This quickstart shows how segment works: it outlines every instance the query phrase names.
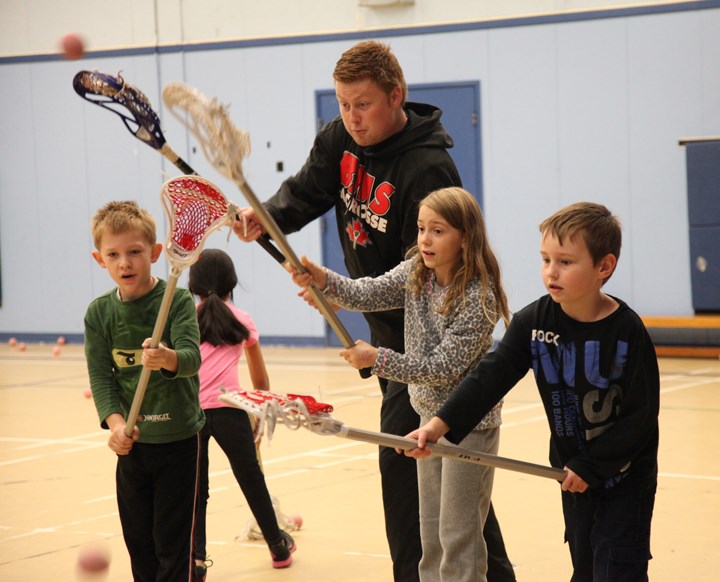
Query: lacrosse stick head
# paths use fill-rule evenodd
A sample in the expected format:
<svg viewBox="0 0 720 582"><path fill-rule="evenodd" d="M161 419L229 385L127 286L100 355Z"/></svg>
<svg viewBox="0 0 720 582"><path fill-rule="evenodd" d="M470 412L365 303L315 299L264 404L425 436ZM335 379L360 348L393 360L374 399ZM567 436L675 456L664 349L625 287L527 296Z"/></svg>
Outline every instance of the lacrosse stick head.
<svg viewBox="0 0 720 582"><path fill-rule="evenodd" d="M175 117L190 130L198 141L206 158L216 170L226 177L236 182L245 182L242 167L243 160L250 154L250 142L249 133L238 128L231 122L228 112L229 107L205 96L199 90L182 83L168 83L162 93L164 103Z"/></svg>
<svg viewBox="0 0 720 582"><path fill-rule="evenodd" d="M220 190L207 180L195 175L175 177L163 184L160 195L169 223L169 232L165 247L165 251L173 272L177 275L183 269L193 264L199 255L206 239L211 232L224 226L232 226L238 209L232 202L228 202Z"/></svg>
<svg viewBox="0 0 720 582"><path fill-rule="evenodd" d="M115 76L94 71L82 70L76 74L73 80L73 87L77 94L85 99L118 115L132 134L155 149L160 149L166 142L160 128L160 123L147 98L140 90L125 81L119 73Z"/></svg>
<svg viewBox="0 0 720 582"><path fill-rule="evenodd" d="M259 419L257 433L259 439L265 431L271 440L277 422L295 430L302 426L314 432L321 432L329 434L338 430L327 431L325 427L329 421L332 425L338 423L329 415L333 410L333 406L317 401L313 396L293 394L281 395L267 391L257 391L249 392L241 390L234 392L225 392L219 398L222 402L243 410Z"/></svg>

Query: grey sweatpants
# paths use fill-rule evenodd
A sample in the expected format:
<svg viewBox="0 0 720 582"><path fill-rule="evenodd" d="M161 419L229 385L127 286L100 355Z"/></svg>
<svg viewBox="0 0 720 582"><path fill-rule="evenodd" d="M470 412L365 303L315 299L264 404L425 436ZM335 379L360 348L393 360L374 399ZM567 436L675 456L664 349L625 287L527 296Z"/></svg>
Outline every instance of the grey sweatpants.
<svg viewBox="0 0 720 582"><path fill-rule="evenodd" d="M486 582L487 560L487 550L483 535L483 529L490 502L494 475L494 468L432 455L418 462L418 472L420 507L420 528L423 553L419 568L421 582ZM459 445L465 448L497 455L499 445L499 428L472 431ZM422 418L422 425L428 420Z"/></svg>

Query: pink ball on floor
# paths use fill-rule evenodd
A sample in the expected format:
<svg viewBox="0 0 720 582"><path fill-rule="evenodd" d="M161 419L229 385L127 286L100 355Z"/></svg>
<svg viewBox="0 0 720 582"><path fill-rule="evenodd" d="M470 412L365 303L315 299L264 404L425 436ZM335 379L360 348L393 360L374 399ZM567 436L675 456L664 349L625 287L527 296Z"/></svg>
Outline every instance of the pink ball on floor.
<svg viewBox="0 0 720 582"><path fill-rule="evenodd" d="M15 347L17 344L17 340L15 337L11 337L10 339L9 337L8 343L10 346L11 347Z"/></svg>
<svg viewBox="0 0 720 582"><path fill-rule="evenodd" d="M110 554L108 550L101 546L96 544L90 544L81 548L78 556L77 567L80 572L87 574L98 574L104 572L109 568L110 562Z"/></svg>
<svg viewBox="0 0 720 582"><path fill-rule="evenodd" d="M90 398L92 397L92 393L91 389L85 389L83 393L84 397L86 398Z"/></svg>
<svg viewBox="0 0 720 582"><path fill-rule="evenodd" d="M23 351L25 351L27 347L25 343L23 342L22 342L17 345L18 350Z"/></svg>
<svg viewBox="0 0 720 582"><path fill-rule="evenodd" d="M302 516L298 514L299 515L296 515L290 516L290 519L295 525L298 530L301 529L301 528L303 524L303 520Z"/></svg>
<svg viewBox="0 0 720 582"><path fill-rule="evenodd" d="M54 356L59 356L61 352L61 350L59 346L54 346L52 351Z"/></svg>

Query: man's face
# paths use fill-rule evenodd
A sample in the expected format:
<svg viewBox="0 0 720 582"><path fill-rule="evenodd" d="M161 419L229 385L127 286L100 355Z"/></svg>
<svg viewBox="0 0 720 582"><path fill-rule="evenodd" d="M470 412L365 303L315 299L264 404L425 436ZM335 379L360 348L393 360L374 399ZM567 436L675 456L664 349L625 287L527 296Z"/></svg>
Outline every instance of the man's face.
<svg viewBox="0 0 720 582"><path fill-rule="evenodd" d="M402 89L397 87L388 94L371 79L367 79L349 83L335 82L336 94L340 109L341 116L346 129L357 144L364 147L374 145L383 141L401 130L405 123L406 117L402 107Z"/></svg>

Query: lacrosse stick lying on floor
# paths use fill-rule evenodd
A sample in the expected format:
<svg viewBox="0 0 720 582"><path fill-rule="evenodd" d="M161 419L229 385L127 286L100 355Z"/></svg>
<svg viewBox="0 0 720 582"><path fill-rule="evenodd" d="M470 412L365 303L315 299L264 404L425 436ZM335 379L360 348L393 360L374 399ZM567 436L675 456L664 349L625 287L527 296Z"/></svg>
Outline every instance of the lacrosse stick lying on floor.
<svg viewBox="0 0 720 582"><path fill-rule="evenodd" d="M303 427L318 435L331 435L358 441L404 450L414 449L418 445L415 440L391 434L364 430L350 427L329 415L334 410L331 405L318 402L311 396L294 394L280 395L265 391L241 392L227 392L219 397L221 401L246 411L259 419L258 435L262 435L263 430L267 431L268 439L271 439L277 422L293 430ZM505 469L559 481L563 481L567 473L563 470L471 450L448 444L433 443L428 445L434 454L471 463Z"/></svg>

